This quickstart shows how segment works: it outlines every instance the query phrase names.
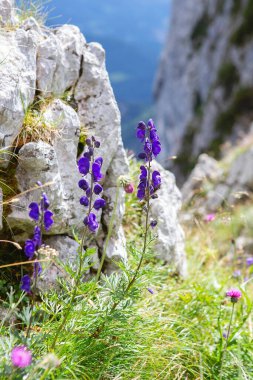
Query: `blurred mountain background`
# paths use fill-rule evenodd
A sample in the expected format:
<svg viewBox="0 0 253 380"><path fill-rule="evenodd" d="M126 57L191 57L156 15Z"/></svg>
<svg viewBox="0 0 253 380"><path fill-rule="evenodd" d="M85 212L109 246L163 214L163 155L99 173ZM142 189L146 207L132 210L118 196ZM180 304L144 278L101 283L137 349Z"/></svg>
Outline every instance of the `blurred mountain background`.
<svg viewBox="0 0 253 380"><path fill-rule="evenodd" d="M115 95L121 111L124 143L126 148L135 150L137 149L134 129L138 121L142 118L146 119L154 116L152 91L161 51L165 43L168 26L170 10L170 0L82 0L51 0L48 6L49 12L47 24L52 25L68 23L77 25L85 36L87 42L95 41L102 44L106 52L106 63Z"/></svg>

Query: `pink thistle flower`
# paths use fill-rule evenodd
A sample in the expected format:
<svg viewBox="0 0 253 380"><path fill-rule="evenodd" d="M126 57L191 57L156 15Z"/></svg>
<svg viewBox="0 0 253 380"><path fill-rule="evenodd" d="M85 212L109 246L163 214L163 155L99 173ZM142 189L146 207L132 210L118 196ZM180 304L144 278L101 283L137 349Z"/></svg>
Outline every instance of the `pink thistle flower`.
<svg viewBox="0 0 253 380"><path fill-rule="evenodd" d="M17 346L16 348L15 346L11 352L11 360L13 365L17 367L22 368L26 367L30 365L32 361L32 355L31 351L28 350L26 346Z"/></svg>
<svg viewBox="0 0 253 380"><path fill-rule="evenodd" d="M214 221L216 217L217 216L213 213L212 213L205 215L204 220L204 221L208 223Z"/></svg>
<svg viewBox="0 0 253 380"><path fill-rule="evenodd" d="M242 294L240 290L236 289L232 289L234 288L230 289L230 290L226 292L226 296L231 298L231 302L235 303L241 298Z"/></svg>
<svg viewBox="0 0 253 380"><path fill-rule="evenodd" d="M132 183L129 183L125 185L124 188L125 192L131 194L129 193L133 193L134 189L134 187Z"/></svg>

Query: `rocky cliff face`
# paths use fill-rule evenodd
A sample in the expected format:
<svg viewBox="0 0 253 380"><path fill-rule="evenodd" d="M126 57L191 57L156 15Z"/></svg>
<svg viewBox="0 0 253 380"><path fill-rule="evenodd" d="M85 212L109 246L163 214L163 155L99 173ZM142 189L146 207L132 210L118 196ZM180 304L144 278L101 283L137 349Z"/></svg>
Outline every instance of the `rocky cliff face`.
<svg viewBox="0 0 253 380"><path fill-rule="evenodd" d="M220 153L220 145L229 139L233 143L243 134L248 131L253 114L253 0L204 0L196 2L195 0L173 0L172 16L168 38L163 54L155 86L155 94L157 106L157 121L162 131L167 148L166 153L178 156L173 166L181 182L193 166L199 154L206 150L218 157ZM168 164L164 155L164 162Z"/></svg>
<svg viewBox="0 0 253 380"><path fill-rule="evenodd" d="M84 210L78 201L84 192L76 186L80 178L76 162L84 147L86 137L93 135L102 143L97 153L103 157L104 193L107 203L106 208L97 212L100 223L99 233L93 238L93 245L98 249L94 265L95 270L102 252L116 196L116 188L118 176L128 174L128 164L121 137L120 115L113 93L105 66L105 52L98 43L88 43L77 27L70 25L64 25L54 29L46 28L31 17L22 19L14 11L14 4L12 0L0 0L1 17L0 28L0 155L0 183L3 188L3 197L6 204L3 215L4 224L0 236L0 240L10 239L22 243L34 229L26 211L30 203L39 199L40 191L35 185L38 180L46 185L46 191L50 200L55 222L49 236L45 238L47 244L59 251L62 260L73 259L76 253L77 245L73 238L73 229L79 231L83 229ZM184 236L177 219L178 211L181 203L180 194L175 184L174 177L169 173L164 172L164 179L166 186L161 194L156 207L164 207L167 199L171 199L170 221L164 220L158 230L158 244L157 255L166 261L175 262L179 271L185 273ZM124 211L124 191L120 191L113 231L107 250L106 267L109 272L113 269L113 261L126 258L126 246L122 223ZM47 281L54 281L58 273L56 266L51 271ZM0 229L2 226L2 192L0 188ZM152 212L155 218L159 213L155 207ZM16 192L19 196L11 199Z"/></svg>

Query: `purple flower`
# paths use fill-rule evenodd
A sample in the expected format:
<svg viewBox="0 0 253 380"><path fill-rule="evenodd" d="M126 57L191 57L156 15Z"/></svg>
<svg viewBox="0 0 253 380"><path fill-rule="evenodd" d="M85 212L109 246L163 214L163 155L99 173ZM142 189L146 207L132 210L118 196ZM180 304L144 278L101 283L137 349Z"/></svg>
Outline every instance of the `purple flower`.
<svg viewBox="0 0 253 380"><path fill-rule="evenodd" d="M89 187L86 191L87 198L88 196L89 198L91 194L91 190Z"/></svg>
<svg viewBox="0 0 253 380"><path fill-rule="evenodd" d="M100 172L101 166L98 162L94 162L92 165L92 171L94 182L99 182L103 177L102 173Z"/></svg>
<svg viewBox="0 0 253 380"><path fill-rule="evenodd" d="M101 157L97 157L99 158L96 158L94 162L99 164L101 168L103 163L103 158Z"/></svg>
<svg viewBox="0 0 253 380"><path fill-rule="evenodd" d="M152 145L149 140L150 139L146 139L144 146L144 151L146 154L147 158L151 161L152 157Z"/></svg>
<svg viewBox="0 0 253 380"><path fill-rule="evenodd" d="M150 292L148 293L154 294L154 292L151 288L147 288L147 290Z"/></svg>
<svg viewBox="0 0 253 380"><path fill-rule="evenodd" d="M89 171L90 166L90 162L88 158L86 157L81 157L78 162L78 164L79 172L84 175L86 175Z"/></svg>
<svg viewBox="0 0 253 380"><path fill-rule="evenodd" d="M30 210L29 214L30 218L36 221L40 220L39 219L40 214L39 207L38 203L34 202L32 202L29 206Z"/></svg>
<svg viewBox="0 0 253 380"><path fill-rule="evenodd" d="M85 179L81 179L78 183L79 188L80 188L85 191L88 189L89 189L89 184Z"/></svg>
<svg viewBox="0 0 253 380"><path fill-rule="evenodd" d="M153 142L152 145L152 153L153 153L155 157L161 152L161 145L159 141L157 140Z"/></svg>
<svg viewBox="0 0 253 380"><path fill-rule="evenodd" d="M44 214L44 226L46 231L50 231L49 230L53 224L54 222L52 218L53 214L54 215L50 210L46 210Z"/></svg>
<svg viewBox="0 0 253 380"><path fill-rule="evenodd" d="M129 194L133 193L134 189L134 185L131 183L129 183L124 186L124 191Z"/></svg>
<svg viewBox="0 0 253 380"><path fill-rule="evenodd" d="M33 244L34 242L35 248L39 248L41 246L42 242L41 230L39 226L35 226L34 231Z"/></svg>
<svg viewBox="0 0 253 380"><path fill-rule="evenodd" d="M32 355L31 351L28 350L26 346L16 346L18 347L13 348L11 352L11 359L12 363L15 367L24 368L30 365L32 361Z"/></svg>
<svg viewBox="0 0 253 380"><path fill-rule="evenodd" d="M146 159L146 154L143 152L138 154L138 158L142 159Z"/></svg>
<svg viewBox="0 0 253 380"><path fill-rule="evenodd" d="M30 275L24 275L21 279L21 290L25 291L25 292L29 293L31 289L31 280L29 276Z"/></svg>
<svg viewBox="0 0 253 380"><path fill-rule="evenodd" d="M231 290L230 288L230 290L226 292L226 296L231 298L231 302L235 303L237 302L240 297L241 299L242 294L240 290L232 288Z"/></svg>
<svg viewBox="0 0 253 380"><path fill-rule="evenodd" d="M205 215L204 220L204 221L208 223L214 221L216 217L217 216L213 213L212 213Z"/></svg>
<svg viewBox="0 0 253 380"><path fill-rule="evenodd" d="M94 213L90 213L89 215L84 218L84 224L88 227L91 232L95 232L96 231L98 227L98 223L96 219L96 215Z"/></svg>
<svg viewBox="0 0 253 380"><path fill-rule="evenodd" d="M86 140L86 144L87 146L91 146L92 143L90 138L87 138Z"/></svg>
<svg viewBox="0 0 253 380"><path fill-rule="evenodd" d="M233 277L236 278L241 276L241 270L235 270L233 273Z"/></svg>
<svg viewBox="0 0 253 380"><path fill-rule="evenodd" d="M246 263L248 267L249 266L253 265L253 257L249 257L246 259Z"/></svg>
<svg viewBox="0 0 253 380"><path fill-rule="evenodd" d="M144 141L146 129L146 124L142 121L140 122L139 123L137 127L137 131L136 134L137 138L141 140L142 141Z"/></svg>
<svg viewBox="0 0 253 380"><path fill-rule="evenodd" d="M28 239L28 240L25 241L25 247L24 249L25 253L29 260L31 260L34 255L35 251L35 245L33 240Z"/></svg>
<svg viewBox="0 0 253 380"><path fill-rule="evenodd" d="M160 187L161 183L161 177L159 172L158 171L154 171L152 174L152 182L155 189L158 189Z"/></svg>
<svg viewBox="0 0 253 380"><path fill-rule="evenodd" d="M41 274L42 272L42 267L40 263L39 262L35 262L34 265L34 271L33 273L34 277L35 277Z"/></svg>
<svg viewBox="0 0 253 380"><path fill-rule="evenodd" d="M157 225L157 221L155 220L153 220L150 222L150 226L153 228Z"/></svg>
<svg viewBox="0 0 253 380"><path fill-rule="evenodd" d="M103 187L99 184L97 184L99 183L95 184L94 188L94 192L97 196L98 195L103 191Z"/></svg>
<svg viewBox="0 0 253 380"><path fill-rule="evenodd" d="M99 141L95 141L94 144L96 148L99 148L100 146L100 142Z"/></svg>
<svg viewBox="0 0 253 380"><path fill-rule="evenodd" d="M147 173L148 175L146 167L142 165L140 168L141 171L140 180L146 179L147 177Z"/></svg>
<svg viewBox="0 0 253 380"><path fill-rule="evenodd" d="M48 198L46 194L47 193L42 193L41 208L43 210L47 210L50 205L49 199Z"/></svg>
<svg viewBox="0 0 253 380"><path fill-rule="evenodd" d="M89 205L89 201L88 197L84 196L80 198L80 204L87 207Z"/></svg>
<svg viewBox="0 0 253 380"><path fill-rule="evenodd" d="M96 200L95 201L93 206L95 210L99 210L101 208L105 207L106 203L106 201L104 199L100 198Z"/></svg>

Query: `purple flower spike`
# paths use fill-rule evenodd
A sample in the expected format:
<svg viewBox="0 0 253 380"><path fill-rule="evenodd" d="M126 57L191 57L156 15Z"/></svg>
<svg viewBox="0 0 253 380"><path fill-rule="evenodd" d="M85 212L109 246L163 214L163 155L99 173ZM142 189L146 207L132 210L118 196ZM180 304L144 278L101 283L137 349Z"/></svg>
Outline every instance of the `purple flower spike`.
<svg viewBox="0 0 253 380"><path fill-rule="evenodd" d="M31 289L31 280L29 276L30 275L24 275L21 280L21 290L25 291L25 292L29 293Z"/></svg>
<svg viewBox="0 0 253 380"><path fill-rule="evenodd" d="M235 303L241 298L242 294L240 290L236 289L232 289L234 288L230 289L230 290L226 292L226 296L231 298L231 302Z"/></svg>
<svg viewBox="0 0 253 380"><path fill-rule="evenodd" d="M24 249L25 253L29 260L31 260L34 255L35 251L35 246L34 241L33 241L29 239L28 240L27 239L25 243L25 247Z"/></svg>
<svg viewBox="0 0 253 380"><path fill-rule="evenodd" d="M12 363L15 367L24 368L30 365L32 361L32 355L31 351L28 350L26 346L16 346L11 352L11 359Z"/></svg>
<svg viewBox="0 0 253 380"><path fill-rule="evenodd" d="M53 224L54 222L52 218L53 214L50 210L46 210L46 212L44 214L44 226L46 231L50 231L49 230Z"/></svg>
<svg viewBox="0 0 253 380"><path fill-rule="evenodd" d="M100 198L96 200L95 199L94 206L93 204L94 209L99 210L101 208L105 207L106 203L106 201L104 199Z"/></svg>
<svg viewBox="0 0 253 380"><path fill-rule="evenodd" d="M47 210L50 205L49 199L48 198L46 194L47 193L42 193L41 208L43 210Z"/></svg>
<svg viewBox="0 0 253 380"><path fill-rule="evenodd" d="M253 257L249 257L246 259L246 263L248 267L249 266L253 265Z"/></svg>
<svg viewBox="0 0 253 380"><path fill-rule="evenodd" d="M81 157L78 162L78 164L79 172L84 175L86 175L89 171L90 166L90 162L88 158L86 157Z"/></svg>
<svg viewBox="0 0 253 380"><path fill-rule="evenodd" d="M40 220L39 219L40 214L39 207L38 203L34 202L32 202L29 206L30 210L29 214L30 218L36 221Z"/></svg>
<svg viewBox="0 0 253 380"><path fill-rule="evenodd" d="M97 196L98 195L103 191L103 187L99 184L97 184L99 183L95 184L94 188L94 192Z"/></svg>
<svg viewBox="0 0 253 380"><path fill-rule="evenodd" d="M92 166L92 171L94 182L99 182L103 177L102 173L100 172L101 166L98 162L94 162Z"/></svg>
<svg viewBox="0 0 253 380"><path fill-rule="evenodd" d="M80 198L80 204L86 207L89 205L89 201L88 197L84 196Z"/></svg>
<svg viewBox="0 0 253 380"><path fill-rule="evenodd" d="M79 188L80 188L85 191L89 188L89 184L85 179L81 179L78 183Z"/></svg>
<svg viewBox="0 0 253 380"><path fill-rule="evenodd" d="M84 218L84 224L88 227L91 232L95 232L96 231L98 227L98 223L96 219L96 215L94 213L90 213L89 215Z"/></svg>

